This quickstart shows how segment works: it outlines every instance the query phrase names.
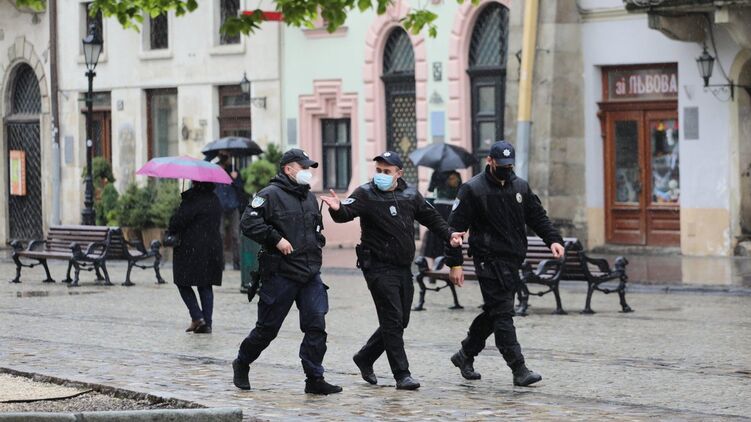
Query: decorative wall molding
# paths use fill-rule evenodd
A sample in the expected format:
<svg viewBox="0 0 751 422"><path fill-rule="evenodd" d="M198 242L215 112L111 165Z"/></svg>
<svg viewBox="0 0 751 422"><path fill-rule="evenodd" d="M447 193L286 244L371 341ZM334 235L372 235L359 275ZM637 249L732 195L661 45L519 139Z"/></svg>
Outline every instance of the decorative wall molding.
<svg viewBox="0 0 751 422"><path fill-rule="evenodd" d="M357 169L359 164L362 160L359 147L359 136L358 97L356 93L342 93L342 80L317 80L313 82L313 93L309 95L300 95L299 100L299 121L298 136L300 148L305 149L314 160L323 162L321 118L349 118L351 122L352 170L352 176L349 183L350 191L357 185L359 179ZM312 185L313 191L322 191L323 181L323 173L319 171L319 176Z"/></svg>
<svg viewBox="0 0 751 422"><path fill-rule="evenodd" d="M383 63L383 52L390 32L397 27L401 27L400 20L405 17L410 8L405 0L395 0L383 15L378 16L371 25L366 36L365 61L363 72L364 92L365 149L363 157L370 166L370 159L386 149L385 89L381 79ZM423 36L408 33L413 47L415 59L416 125L417 147L427 145L428 94L427 96L428 68L426 48Z"/></svg>

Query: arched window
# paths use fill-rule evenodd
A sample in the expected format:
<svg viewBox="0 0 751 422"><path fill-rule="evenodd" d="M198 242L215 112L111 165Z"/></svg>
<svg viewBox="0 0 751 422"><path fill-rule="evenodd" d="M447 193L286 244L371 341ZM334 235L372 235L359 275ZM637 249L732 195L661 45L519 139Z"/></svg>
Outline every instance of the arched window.
<svg viewBox="0 0 751 422"><path fill-rule="evenodd" d="M42 200L41 171L41 153L39 115L41 111L41 99L37 75L28 64L20 64L14 73L10 89L10 114L5 117L7 140L7 156L10 181L10 189L8 193L9 239L42 239Z"/></svg>
<svg viewBox="0 0 751 422"><path fill-rule="evenodd" d="M470 42L469 57L469 67L467 71L470 77L471 92L472 144L474 153L478 156L485 156L494 141L503 138L504 123L505 90L508 29L508 9L499 3L491 3L482 10L474 25Z"/></svg>
<svg viewBox="0 0 751 422"><path fill-rule="evenodd" d="M398 152L401 156L404 164L405 180L411 184L417 184L417 170L409 160L408 155L417 147L415 77L414 73L415 61L411 40L405 30L401 28L396 28L390 33L385 46L383 57L383 70L382 79L384 83L386 100L386 135L387 149Z"/></svg>

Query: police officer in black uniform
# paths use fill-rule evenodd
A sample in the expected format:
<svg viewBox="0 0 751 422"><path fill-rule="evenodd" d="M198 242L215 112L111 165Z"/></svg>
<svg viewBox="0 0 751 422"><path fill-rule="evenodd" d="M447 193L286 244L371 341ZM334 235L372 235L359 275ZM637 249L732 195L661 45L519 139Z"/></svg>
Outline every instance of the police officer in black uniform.
<svg viewBox="0 0 751 422"><path fill-rule="evenodd" d="M492 145L485 170L463 185L459 192L448 223L457 230L469 230L469 253L474 261L484 302L483 311L473 321L459 351L451 357L452 363L459 368L463 377L467 379L480 379L480 374L473 369L474 359L484 347L486 339L494 332L496 345L513 373L513 384L519 386L527 386L539 381L543 378L527 368L516 335L512 318L514 314L514 293L520 286L519 269L525 257L527 248L526 225L543 239L556 257L561 257L564 251L562 237L551 223L537 196L533 192L526 181L516 176L513 171L515 153L512 145L504 141L498 141ZM460 288L463 284L462 256L461 249L446 247L446 264L451 267L450 280Z"/></svg>
<svg viewBox="0 0 751 422"><path fill-rule="evenodd" d="M293 303L297 304L300 317L300 326L304 335L299 354L306 377L305 392L315 394L329 394L341 392L343 388L327 383L324 379L322 361L327 348L326 343L325 316L329 308L326 287L319 276L322 262L322 250L325 240L321 233L322 222L318 203L309 186L312 176L309 168L318 168L318 163L310 159L306 153L299 149L291 149L283 154L280 164L280 171L267 186L256 195L242 216L241 227L242 233L262 245L259 271L262 284L259 291L258 316L256 326L243 341L233 365L235 386L241 389L250 389L248 374L249 367L276 336Z"/></svg>
<svg viewBox="0 0 751 422"><path fill-rule="evenodd" d="M379 322L379 327L353 359L365 381L371 384L378 384L373 369L373 364L385 350L398 390L414 390L421 386L411 375L403 341L403 332L408 323L414 291L411 267L415 252L414 227L415 220L424 225L443 240L457 246L461 246L463 233L454 233L445 221L414 187L409 186L401 177L403 173L403 163L396 152L386 152L375 158L376 173L372 181L357 188L350 197L340 202L335 192L331 190L331 196L322 196L334 221L339 223L348 222L359 216L362 233L361 244L357 246L358 265L362 270L375 304Z"/></svg>

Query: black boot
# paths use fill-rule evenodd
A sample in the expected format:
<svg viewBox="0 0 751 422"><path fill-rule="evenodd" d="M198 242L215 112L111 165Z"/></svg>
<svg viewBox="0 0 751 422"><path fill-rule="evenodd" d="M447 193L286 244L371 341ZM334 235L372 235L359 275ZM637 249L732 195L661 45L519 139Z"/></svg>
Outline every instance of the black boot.
<svg viewBox="0 0 751 422"><path fill-rule="evenodd" d="M238 359L235 359L232 364L234 374L233 375L233 382L236 387L240 389L246 390L250 390L251 388L248 375L249 371L249 365L241 363Z"/></svg>
<svg viewBox="0 0 751 422"><path fill-rule="evenodd" d="M460 350L451 357L451 361L454 365L460 369L461 374L465 379L470 380L477 380L481 379L481 374L475 371L473 367L473 358L466 356L463 350Z"/></svg>
<svg viewBox="0 0 751 422"><path fill-rule="evenodd" d="M305 384L305 393L323 395L333 394L341 392L343 390L342 387L331 384L325 381L323 377L319 378L310 378L306 379Z"/></svg>
<svg viewBox="0 0 751 422"><path fill-rule="evenodd" d="M372 385L376 385L378 381L373 369L372 365L365 364L359 357L357 354L353 356L353 360L356 365L360 371L362 379Z"/></svg>
<svg viewBox="0 0 751 422"><path fill-rule="evenodd" d="M538 374L531 371L524 365L523 365L513 370L513 382L515 386L528 386L542 380L542 376Z"/></svg>
<svg viewBox="0 0 751 422"><path fill-rule="evenodd" d="M410 376L406 376L396 382L396 390L415 390L420 388L420 383L414 379Z"/></svg>

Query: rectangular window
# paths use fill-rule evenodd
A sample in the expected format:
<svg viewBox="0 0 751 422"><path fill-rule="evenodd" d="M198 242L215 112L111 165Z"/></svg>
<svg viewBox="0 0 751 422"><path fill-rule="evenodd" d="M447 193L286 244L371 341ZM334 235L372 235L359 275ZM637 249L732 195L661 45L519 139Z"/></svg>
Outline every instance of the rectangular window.
<svg viewBox="0 0 751 422"><path fill-rule="evenodd" d="M219 100L219 115L220 137L237 136L251 138L251 121L250 102L249 95L242 92L240 85L218 86Z"/></svg>
<svg viewBox="0 0 751 422"><path fill-rule="evenodd" d="M220 28L228 18L237 16L240 9L240 0L220 0ZM240 34L232 35L228 35L220 32L220 45L240 44Z"/></svg>
<svg viewBox="0 0 751 422"><path fill-rule="evenodd" d="M165 49L169 48L168 14L164 13L153 18L149 18L149 46L151 50Z"/></svg>
<svg viewBox="0 0 751 422"><path fill-rule="evenodd" d="M351 176L351 146L350 119L347 118L343 119L321 119L322 133L324 189L347 190Z"/></svg>
<svg viewBox="0 0 751 422"><path fill-rule="evenodd" d="M147 107L148 153L149 159L156 157L169 156L177 156L179 152L178 149L178 142L179 138L178 131L177 89L156 89L147 91Z"/></svg>

